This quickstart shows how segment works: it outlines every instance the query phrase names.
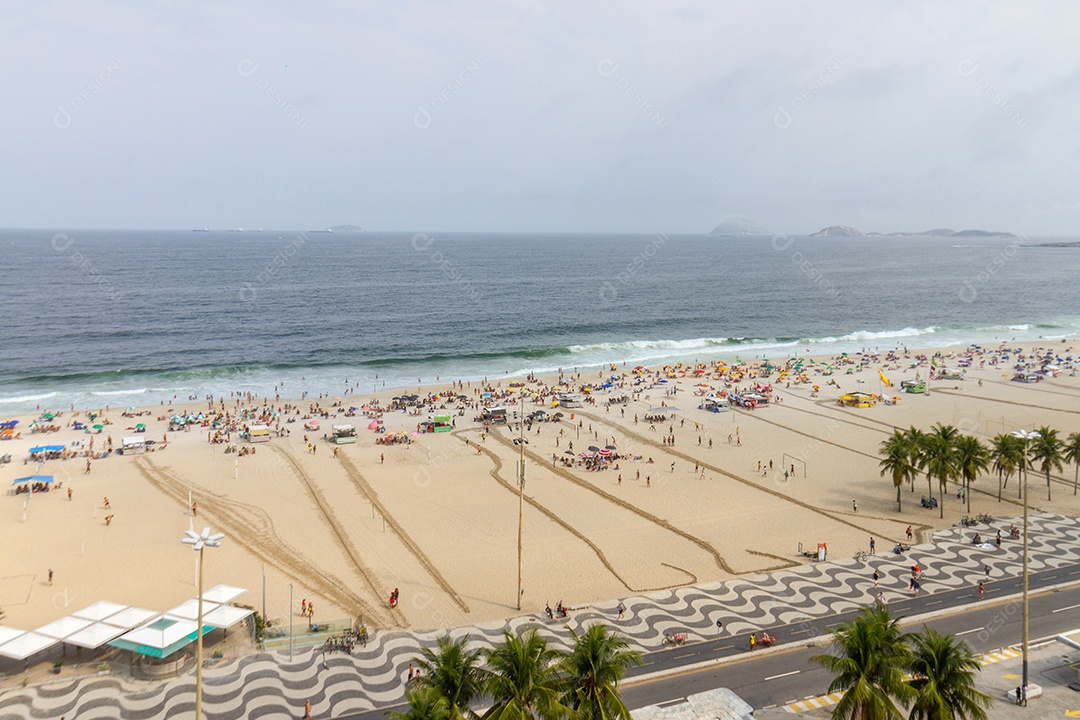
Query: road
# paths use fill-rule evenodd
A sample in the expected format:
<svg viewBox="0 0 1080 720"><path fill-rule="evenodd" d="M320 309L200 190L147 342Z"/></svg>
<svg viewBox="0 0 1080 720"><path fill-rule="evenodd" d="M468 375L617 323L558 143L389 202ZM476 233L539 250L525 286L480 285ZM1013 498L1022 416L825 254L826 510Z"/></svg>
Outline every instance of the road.
<svg viewBox="0 0 1080 720"><path fill-rule="evenodd" d="M630 709L651 705L675 703L694 693L726 686L756 708L782 704L826 693L831 678L827 671L808 661L812 655L828 651L824 642L810 648L805 645L813 637L823 635L855 615L851 612L822 617L795 624L762 628L777 636L782 648L718 665L634 684L634 678L746 653L749 649L749 634L734 636L721 633L719 639L648 653L643 666L628 671L622 696ZM987 581L985 597L980 601L976 587L948 590L892 602L890 609L895 615L907 617L945 610L956 611L927 622L928 627L960 637L980 653L1021 642L1021 610L1019 598L1007 602L998 600L1021 592L1020 577ZM1080 628L1080 563L1031 574L1029 582L1031 593L1051 586L1074 582L1078 585L1031 597L1029 633L1032 640ZM343 720L381 720L388 709L402 709L400 705L344 716Z"/></svg>

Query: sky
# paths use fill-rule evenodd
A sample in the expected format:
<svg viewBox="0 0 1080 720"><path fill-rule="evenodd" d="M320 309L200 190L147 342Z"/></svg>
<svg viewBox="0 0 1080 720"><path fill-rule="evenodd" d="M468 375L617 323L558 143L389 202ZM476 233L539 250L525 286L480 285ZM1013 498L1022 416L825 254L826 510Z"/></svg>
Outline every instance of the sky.
<svg viewBox="0 0 1080 720"><path fill-rule="evenodd" d="M698 2L526 0L432 2L117 0L11 0L0 5L0 57L5 63L0 108L0 226L52 228L223 228L310 229L351 223L370 230L705 233L730 215L744 217L774 232L806 233L828 225L849 225L864 231L983 228L1037 236L1080 235L1080 140L1076 123L1080 96L1080 4L1060 2Z"/></svg>

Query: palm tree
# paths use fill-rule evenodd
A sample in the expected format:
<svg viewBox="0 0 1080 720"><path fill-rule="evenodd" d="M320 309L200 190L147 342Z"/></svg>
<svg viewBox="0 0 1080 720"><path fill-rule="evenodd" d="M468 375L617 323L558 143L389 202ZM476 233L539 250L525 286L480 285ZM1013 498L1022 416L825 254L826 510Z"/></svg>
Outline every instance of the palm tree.
<svg viewBox="0 0 1080 720"><path fill-rule="evenodd" d="M552 720L568 714L568 708L560 702L560 687L562 680L558 667L563 654L549 646L548 642L533 628L520 635L505 631L503 642L486 653L488 666L484 686L494 703L483 716L484 720Z"/></svg>
<svg viewBox="0 0 1080 720"><path fill-rule="evenodd" d="M975 671L982 669L976 656L966 644L949 635L944 635L930 628L924 628L924 632L911 637L914 649L911 667L913 678L910 683L917 693L908 720L987 720L985 709L992 705L993 698L975 689Z"/></svg>
<svg viewBox="0 0 1080 720"><path fill-rule="evenodd" d="M933 499L932 477L926 466L926 452L928 435L912 425L904 434L907 438L910 446L911 460L912 465L918 471L927 471L928 493Z"/></svg>
<svg viewBox="0 0 1080 720"><path fill-rule="evenodd" d="M811 657L811 661L822 665L835 675L828 692L844 691L843 696L833 709L832 717L836 720L855 718L862 720L899 720L903 717L895 701L906 703L915 697L916 691L904 679L912 655L906 637L884 606L876 605L864 609L849 623L843 623L833 634L832 644L837 651L836 655L821 654Z"/></svg>
<svg viewBox="0 0 1080 720"><path fill-rule="evenodd" d="M436 690L429 687L422 687L409 691L407 695L408 710L404 711L387 711L387 715L394 720L450 720L451 714L450 703Z"/></svg>
<svg viewBox="0 0 1080 720"><path fill-rule="evenodd" d="M1074 483L1074 495L1077 494L1078 481L1080 481L1080 433L1074 432L1069 435L1064 445L1064 452L1063 457L1065 461L1075 464Z"/></svg>
<svg viewBox="0 0 1080 720"><path fill-rule="evenodd" d="M1031 465L1038 461L1041 470L1046 475L1049 502L1051 493L1050 478L1052 470L1062 471L1063 467L1064 452L1064 444L1058 436L1057 430L1045 426L1037 429L1038 437L1034 438L1029 448L1029 461Z"/></svg>
<svg viewBox="0 0 1080 720"><path fill-rule="evenodd" d="M579 635L574 631L574 645L560 665L567 682L563 703L572 710L576 720L630 720L630 713L620 698L618 684L629 666L643 664L642 654L629 649L629 644L624 636L612 632L603 624L594 624Z"/></svg>
<svg viewBox="0 0 1080 720"><path fill-rule="evenodd" d="M918 470L913 464L912 459L913 453L908 437L903 431L895 430L891 437L881 442L879 449L882 458L879 463L881 476L890 475L897 492L898 513L902 511L901 502L901 488L904 481L915 476Z"/></svg>
<svg viewBox="0 0 1080 720"><path fill-rule="evenodd" d="M1002 478L1004 475L1004 486L1007 486L1008 480L1012 473L1017 471L1022 461L1023 447L1022 441L1011 434L1004 433L995 436L992 442L991 455L994 470L998 473L999 485L998 500L1001 501L1003 487Z"/></svg>
<svg viewBox="0 0 1080 720"><path fill-rule="evenodd" d="M970 500L971 484L981 472L985 472L990 467L990 453L980 440L972 436L960 436L955 440L953 445L957 469L964 482L967 507L967 513L971 513Z"/></svg>
<svg viewBox="0 0 1080 720"><path fill-rule="evenodd" d="M944 499L948 482L956 477L957 472L956 457L951 440L934 432L926 436L923 447L923 456L927 475L938 479L941 499L939 506L941 512L940 517L944 518Z"/></svg>
<svg viewBox="0 0 1080 720"><path fill-rule="evenodd" d="M439 638L435 649L425 647L421 650L422 656L415 661L421 671L419 685L434 690L448 701L451 720L459 720L476 717L469 707L470 702L482 692L483 671L480 666L482 654L480 650L468 650L469 639L467 635L455 641L448 634Z"/></svg>

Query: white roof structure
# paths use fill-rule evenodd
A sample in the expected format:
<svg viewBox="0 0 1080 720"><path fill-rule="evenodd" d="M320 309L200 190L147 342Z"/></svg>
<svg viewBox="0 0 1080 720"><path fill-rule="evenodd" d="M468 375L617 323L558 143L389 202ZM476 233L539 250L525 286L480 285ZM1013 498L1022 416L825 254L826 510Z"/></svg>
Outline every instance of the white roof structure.
<svg viewBox="0 0 1080 720"><path fill-rule="evenodd" d="M2 626L0 626L0 645L1 645L25 633L25 630L18 629Z"/></svg>
<svg viewBox="0 0 1080 720"><path fill-rule="evenodd" d="M101 622L98 622L68 636L63 640L67 643L88 649L97 649L126 632L127 628L118 627Z"/></svg>
<svg viewBox="0 0 1080 720"><path fill-rule="evenodd" d="M219 584L203 592L204 604L206 601L223 604L233 600L237 597L247 592L246 589L236 587L225 584Z"/></svg>
<svg viewBox="0 0 1080 720"><path fill-rule="evenodd" d="M34 654L59 643L59 640L32 632L27 632L0 645L0 655L13 659L22 660L27 658Z"/></svg>
<svg viewBox="0 0 1080 720"><path fill-rule="evenodd" d="M94 623L94 621L82 618L71 616L66 616L57 620L42 627L38 628L36 632L42 635L60 640L65 640L68 636L86 628Z"/></svg>
<svg viewBox="0 0 1080 720"><path fill-rule="evenodd" d="M248 609L227 605L220 605L214 610L208 613L204 613L204 625L211 625L217 628L228 628L240 622L253 613L253 611Z"/></svg>
<svg viewBox="0 0 1080 720"><path fill-rule="evenodd" d="M128 607L115 614L108 617L105 621L110 625L130 629L139 625L159 615L159 612L140 608Z"/></svg>
<svg viewBox="0 0 1080 720"><path fill-rule="evenodd" d="M194 621L198 618L198 598L191 598L180 605L166 612L166 616L171 616ZM204 597L203 606L204 619L207 614L220 606L220 604L209 602Z"/></svg>
<svg viewBox="0 0 1080 720"><path fill-rule="evenodd" d="M127 608L125 605L103 600L95 603L72 614L73 617L85 618L96 621L103 620Z"/></svg>
<svg viewBox="0 0 1080 720"><path fill-rule="evenodd" d="M165 657L182 648L196 636L198 631L198 624L194 621L176 617L166 614L149 623L128 632L109 643L115 646L156 657Z"/></svg>

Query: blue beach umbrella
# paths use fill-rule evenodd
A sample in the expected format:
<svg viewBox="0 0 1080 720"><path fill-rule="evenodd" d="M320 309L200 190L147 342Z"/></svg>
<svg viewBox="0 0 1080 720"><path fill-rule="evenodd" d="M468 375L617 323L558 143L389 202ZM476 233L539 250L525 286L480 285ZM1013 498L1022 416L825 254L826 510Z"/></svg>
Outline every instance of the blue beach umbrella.
<svg viewBox="0 0 1080 720"><path fill-rule="evenodd" d="M53 475L33 475L19 478L18 478L13 481L13 485L17 485L35 482L47 483L51 483L55 480Z"/></svg>

